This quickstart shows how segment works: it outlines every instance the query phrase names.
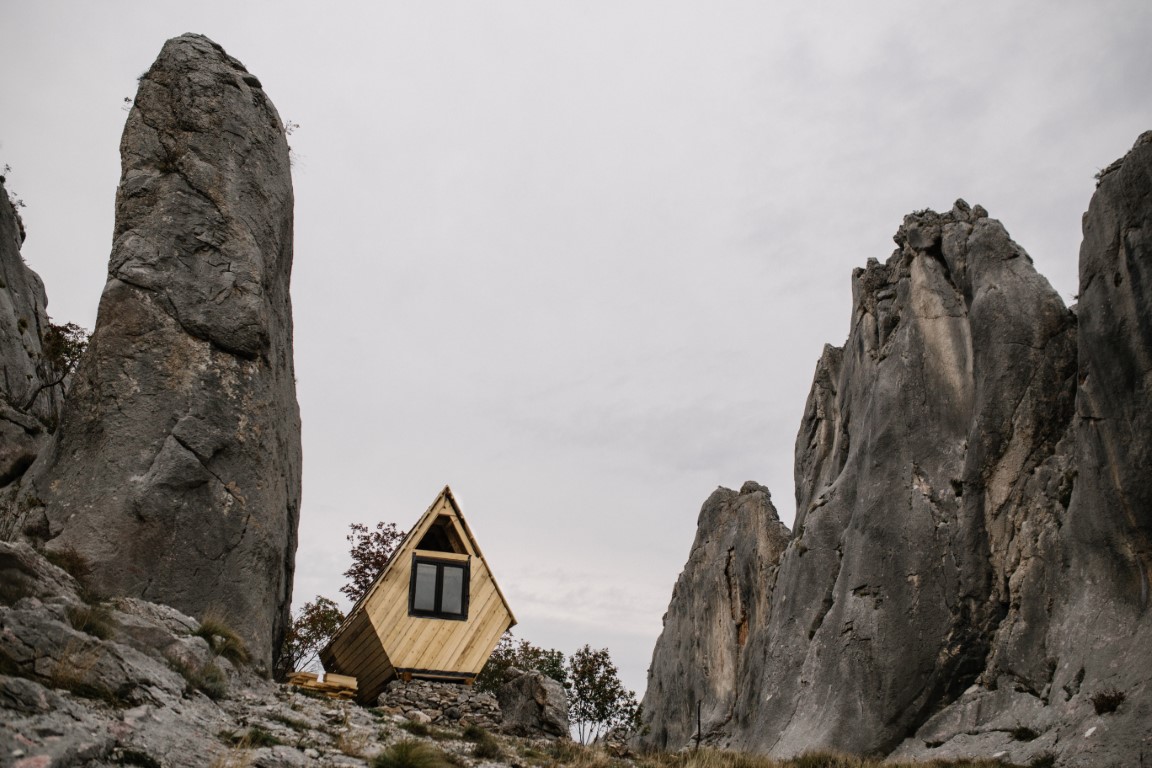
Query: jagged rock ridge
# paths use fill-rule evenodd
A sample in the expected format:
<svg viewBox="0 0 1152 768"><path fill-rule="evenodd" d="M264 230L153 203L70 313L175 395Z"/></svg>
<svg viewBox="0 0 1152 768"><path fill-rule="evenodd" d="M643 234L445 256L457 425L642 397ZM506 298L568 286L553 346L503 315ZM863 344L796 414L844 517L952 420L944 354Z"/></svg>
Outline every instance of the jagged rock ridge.
<svg viewBox="0 0 1152 768"><path fill-rule="evenodd" d="M769 613L749 634L731 722L708 736L714 743L786 756L821 747L926 758L1000 753L1017 764L1052 755L1059 765L1133 764L1148 747L1152 646L1148 618L1152 484L1146 471L1152 426L1146 407L1152 375L1152 307L1149 242L1152 202L1152 134L1144 134L1126 158L1106 171L1084 222L1078 317L1070 312L999 223L960 201L948 214L921 212L907 216L895 238L899 247L885 265L874 261L853 275L853 323L844 348L826 347L818 365L796 446L797 517L792 538L779 558L775 578L761 583ZM690 622L668 623L654 656L644 708L656 744L677 748L696 729L656 700L687 659L667 636L689 625L728 621L725 611L702 602ZM693 598L677 590L669 616ZM692 569L723 567L716 560Z"/></svg>
<svg viewBox="0 0 1152 768"><path fill-rule="evenodd" d="M198 617L214 613L240 630L261 665L270 665L288 617L299 511L301 457L299 417L294 385L289 284L292 261L293 198L287 147L281 121L258 80L214 42L197 34L168 40L153 66L144 74L121 141L122 169L109 274L90 347L76 372L58 430L23 479L17 501L8 512L8 527L57 551L74 548L92 563L92 584L98 592L166 603Z"/></svg>

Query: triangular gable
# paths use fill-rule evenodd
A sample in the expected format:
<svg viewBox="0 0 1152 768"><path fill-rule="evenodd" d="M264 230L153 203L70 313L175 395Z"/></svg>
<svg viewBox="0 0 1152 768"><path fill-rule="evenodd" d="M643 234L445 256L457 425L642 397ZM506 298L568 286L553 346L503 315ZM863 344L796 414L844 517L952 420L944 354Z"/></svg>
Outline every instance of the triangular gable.
<svg viewBox="0 0 1152 768"><path fill-rule="evenodd" d="M441 515L440 509L444 500L450 506L452 514L448 516L455 530L471 555L484 562L491 574L491 567L487 562L449 486L446 485L416 523L408 532L392 554L382 570L365 593L354 605L347 615L345 620L329 641L329 646L353 623L353 619L370 599L397 562L403 561L406 565L410 555ZM492 582L497 594L511 618L511 627L517 623L514 615L493 574Z"/></svg>

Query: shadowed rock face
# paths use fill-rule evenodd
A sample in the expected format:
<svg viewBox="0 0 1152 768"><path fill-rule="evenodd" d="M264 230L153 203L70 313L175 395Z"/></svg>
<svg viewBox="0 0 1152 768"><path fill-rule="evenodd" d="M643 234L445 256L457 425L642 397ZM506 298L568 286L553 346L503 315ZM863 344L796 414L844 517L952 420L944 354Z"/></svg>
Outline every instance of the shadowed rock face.
<svg viewBox="0 0 1152 768"><path fill-rule="evenodd" d="M10 202L3 181L0 176L0 490L18 480L34 459L47 438L47 426L56 420L60 403L60 388L51 386L53 372L43 359L42 340L49 323L44 286L38 275L24 264L20 254L24 231L18 215Z"/></svg>
<svg viewBox="0 0 1152 768"><path fill-rule="evenodd" d="M122 168L109 273L90 347L76 374L58 432L25 478L19 503L24 533L47 540L49 549L74 548L91 560L96 591L166 603L198 617L214 613L241 631L259 663L270 664L282 635L289 609L300 495L300 426L294 387L289 283L292 260L293 199L287 148L279 116L255 77L213 42L197 34L171 39L143 78L121 142Z"/></svg>
<svg viewBox="0 0 1152 768"><path fill-rule="evenodd" d="M1052 754L1060 765L1136 764L1151 752L1152 622L1148 621L1152 570L1152 277L1152 138L1149 132L1124 159L1106 169L1084 221L1079 312L1072 314L998 222L960 202L947 214L910 214L895 237L899 248L883 266L874 261L853 275L853 320L846 346L824 348L796 444L797 515L794 533L779 558L752 552L739 567L776 569L748 600L768 607L743 646L732 717L704 735L716 744L788 756L819 747L920 758L996 755L1019 765ZM720 569L725 557L717 552L699 562L694 548L655 653L645 706L652 741L675 749L695 734L686 712L671 705L663 670L682 668L684 676L701 675L707 659L735 654L729 610L700 595L684 594L688 574ZM695 656L689 645L702 626L724 647ZM712 690L717 702L728 702L728 693Z"/></svg>

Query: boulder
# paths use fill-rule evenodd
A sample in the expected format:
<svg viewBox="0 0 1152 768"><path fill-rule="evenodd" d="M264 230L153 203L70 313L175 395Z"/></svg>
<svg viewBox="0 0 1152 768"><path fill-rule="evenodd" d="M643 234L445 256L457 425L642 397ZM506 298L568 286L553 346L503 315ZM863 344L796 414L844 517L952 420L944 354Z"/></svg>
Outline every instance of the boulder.
<svg viewBox="0 0 1152 768"><path fill-rule="evenodd" d="M288 622L300 500L300 425L294 385L289 284L292 261L293 198L287 145L280 119L257 78L215 43L198 34L169 40L143 77L121 141L122 167L109 272L90 346L76 373L58 429L25 476L13 507L17 530L56 551L75 550L91 564L90 584L97 593L164 603L201 619L210 614L234 628L246 641L258 666L269 669Z"/></svg>
<svg viewBox="0 0 1152 768"><path fill-rule="evenodd" d="M511 735L570 739L567 696L561 684L537 670L523 671L510 667L505 673L505 680L497 695L503 720L501 730Z"/></svg>

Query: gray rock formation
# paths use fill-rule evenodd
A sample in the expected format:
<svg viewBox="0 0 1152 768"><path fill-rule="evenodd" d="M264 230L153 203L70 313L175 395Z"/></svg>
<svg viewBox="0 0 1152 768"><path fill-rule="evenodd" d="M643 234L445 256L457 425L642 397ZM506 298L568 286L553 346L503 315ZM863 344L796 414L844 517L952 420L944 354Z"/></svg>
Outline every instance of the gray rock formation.
<svg viewBox="0 0 1152 768"><path fill-rule="evenodd" d="M52 386L53 368L43 355L42 340L49 327L44 286L38 275L24 264L20 254L24 230L18 214L10 202L3 177L0 177L0 488L10 485L30 466L47 438L48 429L58 418L61 388Z"/></svg>
<svg viewBox="0 0 1152 768"><path fill-rule="evenodd" d="M76 374L58 430L24 478L15 507L17 530L57 551L75 549L92 563L91 583L96 592L166 603L201 618L210 613L238 629L260 665L270 666L288 618L297 534L301 464L299 419L294 387L289 283L292 260L293 199L287 147L280 119L256 77L205 36L185 35L168 41L153 66L144 74L121 141L122 165L109 274L91 344Z"/></svg>
<svg viewBox="0 0 1152 768"><path fill-rule="evenodd" d="M83 589L69 574L52 565L26 545L0 542L0 765L12 767L162 765L171 768L201 768L208 765L364 767L392 744L415 737L403 728L404 716L365 709L352 702L318 699L271 682L215 653L201 636L204 628L194 619L167 607L127 597L96 605L85 603ZM456 751L453 761L463 765L475 746L464 739L442 742L444 724L423 741Z"/></svg>
<svg viewBox="0 0 1152 768"><path fill-rule="evenodd" d="M1152 378L1152 132L1105 172L1084 223L1078 317L1070 312L996 220L960 202L947 214L920 212L905 218L893 257L854 273L853 322L845 347L824 349L796 443L797 515L793 537L779 558L775 579L761 582L769 615L750 629L731 720L712 735L714 743L784 756L820 748L915 757L997 756L1022 764L1052 756L1060 766L1136 764L1152 751L1152 627L1147 617L1152 565L1152 480L1146 469L1152 445L1152 418L1147 409ZM734 623L727 607L686 596L679 584L672 606L697 603L691 615L666 627L653 660L645 708L654 742L678 748L692 731L679 711L648 700L660 689L656 671L697 662L686 650L692 627Z"/></svg>
<svg viewBox="0 0 1152 768"><path fill-rule="evenodd" d="M511 666L505 672L505 680L497 695L502 715L502 732L520 736L570 739L567 694L560 683L536 670L523 671Z"/></svg>
<svg viewBox="0 0 1152 768"><path fill-rule="evenodd" d="M937 714L900 747L899 754L924 757L1001 751L1018 763L1046 753L1059 756L1057 765L1138 765L1152 755L1152 621L1148 612L1152 521L1152 478L1147 469L1152 446L1152 415L1148 409L1152 384L1152 159L1152 131L1140 137L1131 151L1104 171L1083 223L1084 238L1081 246L1075 415L1056 454L1028 480L1025 493L1031 503L1014 523L1016 532L1003 562L993 562L1006 577L1006 614L992 640L987 666L978 683ZM1025 744L1010 740L1013 734L1036 735Z"/></svg>
<svg viewBox="0 0 1152 768"><path fill-rule="evenodd" d="M696 736L698 703L702 739L705 744L723 740L731 723L741 680L757 671L748 667L745 651L752 628L764 625L769 617L771 593L764 587L775 580L777 562L789 539L789 530L780 522L767 489L750 481L737 492L719 487L705 502L699 514L697 533L686 565L677 582L653 656L647 690L642 704L645 720L651 729L648 738L660 747L680 747Z"/></svg>

